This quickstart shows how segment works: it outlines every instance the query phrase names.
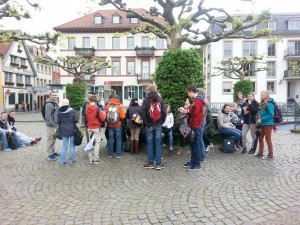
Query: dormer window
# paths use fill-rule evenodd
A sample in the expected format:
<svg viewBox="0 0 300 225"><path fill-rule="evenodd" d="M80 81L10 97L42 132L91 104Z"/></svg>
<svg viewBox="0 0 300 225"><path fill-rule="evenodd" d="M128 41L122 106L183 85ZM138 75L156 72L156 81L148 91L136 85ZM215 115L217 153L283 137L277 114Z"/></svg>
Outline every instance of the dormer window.
<svg viewBox="0 0 300 225"><path fill-rule="evenodd" d="M94 17L94 24L104 24L105 18L99 14L96 14Z"/></svg>
<svg viewBox="0 0 300 225"><path fill-rule="evenodd" d="M138 23L138 18L130 18L129 21L129 23L133 23L134 24Z"/></svg>
<svg viewBox="0 0 300 225"><path fill-rule="evenodd" d="M118 15L114 15L113 18L112 23L115 24L120 24L120 16Z"/></svg>
<svg viewBox="0 0 300 225"><path fill-rule="evenodd" d="M247 28L248 29L244 29L244 31L255 31L256 29L256 24L255 26ZM248 22L243 25L246 26L250 25L250 22Z"/></svg>
<svg viewBox="0 0 300 225"><path fill-rule="evenodd" d="M296 18L298 19L292 19L288 21L288 29L291 30L300 30L300 18Z"/></svg>
<svg viewBox="0 0 300 225"><path fill-rule="evenodd" d="M226 26L226 28L224 28L224 31L227 32L232 30L232 23L227 23Z"/></svg>
<svg viewBox="0 0 300 225"><path fill-rule="evenodd" d="M272 30L276 30L276 21L268 21L268 28Z"/></svg>

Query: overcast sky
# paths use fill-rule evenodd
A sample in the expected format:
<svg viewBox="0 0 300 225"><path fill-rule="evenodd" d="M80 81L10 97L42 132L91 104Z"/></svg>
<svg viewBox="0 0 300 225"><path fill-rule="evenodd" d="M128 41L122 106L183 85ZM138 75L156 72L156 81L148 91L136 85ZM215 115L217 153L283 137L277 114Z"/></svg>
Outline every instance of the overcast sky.
<svg viewBox="0 0 300 225"><path fill-rule="evenodd" d="M4 24L4 29L20 29L32 33L42 33L48 31L53 32L52 28L80 17L87 11L89 7L96 6L93 11L101 9L113 9L113 6L109 6L101 7L96 4L90 4L91 0L32 0L30 2L39 2L42 7L42 11L32 11L32 19L19 21L3 19L0 24ZM269 9L273 12L297 12L297 8L300 15L300 8L298 10L299 0L258 0L250 2L249 1L233 0L205 0L205 7L212 7L223 8L232 13L258 12L264 9ZM134 8L142 8L148 9L153 4L153 0L122 0L127 3L127 7ZM200 1L198 0L194 0L194 4ZM100 0L93 0L91 1L100 2ZM21 1L25 3L25 0Z"/></svg>

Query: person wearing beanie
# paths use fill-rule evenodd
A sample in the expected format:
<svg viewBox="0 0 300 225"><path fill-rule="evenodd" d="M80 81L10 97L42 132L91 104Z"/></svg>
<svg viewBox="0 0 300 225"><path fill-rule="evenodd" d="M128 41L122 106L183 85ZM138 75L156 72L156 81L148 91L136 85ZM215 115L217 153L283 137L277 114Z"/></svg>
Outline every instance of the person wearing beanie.
<svg viewBox="0 0 300 225"><path fill-rule="evenodd" d="M75 161L75 154L74 133L74 124L78 123L79 118L76 112L73 108L69 107L69 100L67 99L63 99L62 101L62 105L59 109L58 116L58 124L61 134L63 142L60 159L60 165L64 165L67 163L66 160L66 151L67 153L69 142L70 144L70 154L69 163L74 165Z"/></svg>
<svg viewBox="0 0 300 225"><path fill-rule="evenodd" d="M157 86L154 84L152 84L147 87L147 89L149 92L146 97L143 101L141 109L141 116L146 127L147 146L148 162L144 166L144 168L154 169L154 158L155 156L156 168L157 170L161 170L164 167L161 161L161 141L162 125L166 118L166 110L163 99L158 95L157 90Z"/></svg>

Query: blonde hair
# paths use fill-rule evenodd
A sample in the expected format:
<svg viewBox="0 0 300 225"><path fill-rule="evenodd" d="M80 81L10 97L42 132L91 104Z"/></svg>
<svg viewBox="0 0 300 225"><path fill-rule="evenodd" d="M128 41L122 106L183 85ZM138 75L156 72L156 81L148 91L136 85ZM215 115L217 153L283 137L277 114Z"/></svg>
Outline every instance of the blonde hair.
<svg viewBox="0 0 300 225"><path fill-rule="evenodd" d="M70 105L69 104L69 100L67 99L63 99L62 102L62 106Z"/></svg>
<svg viewBox="0 0 300 225"><path fill-rule="evenodd" d="M270 94L268 90L265 90L260 92L263 93L265 97L265 99L261 101L261 109L263 109L267 108L267 102L270 101Z"/></svg>

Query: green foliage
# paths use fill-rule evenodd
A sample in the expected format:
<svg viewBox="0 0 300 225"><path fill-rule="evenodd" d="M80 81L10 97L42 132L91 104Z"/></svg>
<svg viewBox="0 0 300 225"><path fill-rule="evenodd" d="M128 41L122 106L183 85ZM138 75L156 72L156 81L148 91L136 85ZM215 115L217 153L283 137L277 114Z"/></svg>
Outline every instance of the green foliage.
<svg viewBox="0 0 300 225"><path fill-rule="evenodd" d="M178 50L166 51L161 59L158 64L158 67L154 76L154 80L162 97L167 104L171 104L173 111L176 115L177 110L176 109L184 105L185 101L187 97L185 90L188 85L195 85L198 87L203 87L202 57L201 58L198 50L194 49L185 50L177 49Z"/></svg>
<svg viewBox="0 0 300 225"><path fill-rule="evenodd" d="M80 80L74 80L74 82L72 85L71 83L67 84L66 89L66 97L69 99L71 107L77 110L84 104L85 100L85 96L86 86L85 82L81 82Z"/></svg>
<svg viewBox="0 0 300 225"><path fill-rule="evenodd" d="M236 82L234 85L234 96L233 94L234 98L234 102L238 101L237 100L236 94L239 92L241 92L245 95L249 94L249 93L253 92L253 82L249 80L243 80Z"/></svg>

